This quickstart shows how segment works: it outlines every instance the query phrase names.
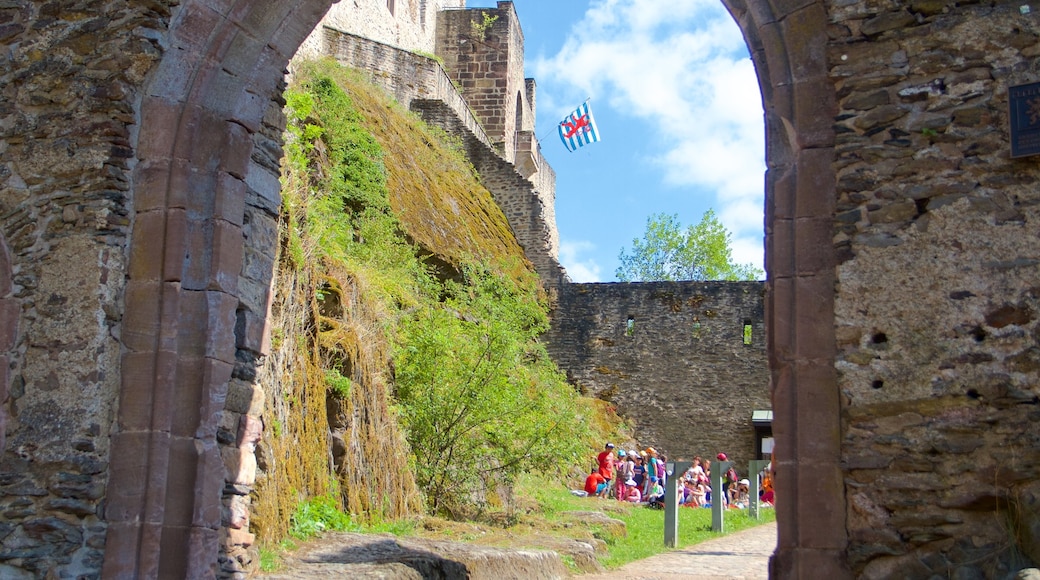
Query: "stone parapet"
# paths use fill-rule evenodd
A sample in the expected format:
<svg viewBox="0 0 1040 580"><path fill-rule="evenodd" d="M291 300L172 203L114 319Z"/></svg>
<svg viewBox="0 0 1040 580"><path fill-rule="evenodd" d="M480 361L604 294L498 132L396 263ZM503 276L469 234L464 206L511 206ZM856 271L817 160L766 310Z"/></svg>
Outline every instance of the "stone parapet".
<svg viewBox="0 0 1040 580"><path fill-rule="evenodd" d="M633 425L639 445L664 451L670 459L712 458L724 451L743 473L750 459L759 459L751 412L771 409L763 305L764 284L760 282L653 282L637 283L564 284L558 287L558 298L552 314L552 328L544 337L552 358L581 392L613 403L621 415Z"/></svg>

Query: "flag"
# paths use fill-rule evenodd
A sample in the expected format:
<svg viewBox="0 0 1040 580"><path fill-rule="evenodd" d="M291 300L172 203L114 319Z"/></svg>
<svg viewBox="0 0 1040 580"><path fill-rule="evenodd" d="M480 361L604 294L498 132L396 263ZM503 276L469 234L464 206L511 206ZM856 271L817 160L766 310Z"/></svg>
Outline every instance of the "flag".
<svg viewBox="0 0 1040 580"><path fill-rule="evenodd" d="M559 134L566 148L571 152L587 144L599 141L599 136L597 128L587 101L559 123Z"/></svg>

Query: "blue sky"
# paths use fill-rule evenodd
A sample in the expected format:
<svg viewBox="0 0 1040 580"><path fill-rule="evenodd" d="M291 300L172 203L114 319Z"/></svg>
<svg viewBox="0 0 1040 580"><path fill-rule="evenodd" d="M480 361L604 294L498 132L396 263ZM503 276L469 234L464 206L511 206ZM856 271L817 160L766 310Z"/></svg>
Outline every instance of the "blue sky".
<svg viewBox="0 0 1040 580"><path fill-rule="evenodd" d="M733 235L733 260L763 266L764 125L760 91L741 31L718 0L513 0L525 37L526 74L537 82L537 133L544 155L557 173L556 213L561 242L560 259L574 281L614 281L620 251L643 234L649 215L662 212L678 214L683 225L696 224L707 210L712 208ZM556 135L556 124L588 97L602 140L570 154ZM496 7L494 0L468 0L467 8Z"/></svg>

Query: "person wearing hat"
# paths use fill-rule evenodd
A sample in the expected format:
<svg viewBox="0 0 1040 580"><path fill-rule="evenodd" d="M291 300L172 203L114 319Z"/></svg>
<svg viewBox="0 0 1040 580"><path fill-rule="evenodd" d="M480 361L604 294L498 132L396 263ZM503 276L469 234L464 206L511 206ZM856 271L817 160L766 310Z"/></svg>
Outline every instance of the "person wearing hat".
<svg viewBox="0 0 1040 580"><path fill-rule="evenodd" d="M611 480L613 479L614 467L614 444L609 442L605 444L605 449L597 455L598 469L600 474L606 482L608 489L610 488Z"/></svg>
<svg viewBox="0 0 1040 580"><path fill-rule="evenodd" d="M749 489L750 481L747 479L742 479L730 488L731 499L731 504L740 508L746 508L749 503Z"/></svg>
<svg viewBox="0 0 1040 580"><path fill-rule="evenodd" d="M644 452L646 457L644 464L646 471L646 476L643 483L643 487L642 491L643 497L648 497L654 484L658 482L658 461L656 450L652 447L648 447Z"/></svg>
<svg viewBox="0 0 1040 580"><path fill-rule="evenodd" d="M630 479L624 482L625 484L626 495L624 496L624 500L635 503L639 503L642 499L642 495L638 486L634 480Z"/></svg>

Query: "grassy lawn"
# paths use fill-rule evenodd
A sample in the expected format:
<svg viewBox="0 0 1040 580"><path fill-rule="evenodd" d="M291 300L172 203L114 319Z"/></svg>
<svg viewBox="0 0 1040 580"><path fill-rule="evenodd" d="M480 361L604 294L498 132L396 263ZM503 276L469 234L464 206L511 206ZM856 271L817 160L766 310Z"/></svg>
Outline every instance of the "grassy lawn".
<svg viewBox="0 0 1040 580"><path fill-rule="evenodd" d="M281 554L297 549L297 543L326 531L349 531L365 533L390 533L400 536L419 536L444 540L471 542L502 547L521 547L554 550L554 538L600 539L607 548L595 557L606 569L614 569L630 562L668 551L664 544L664 511L612 500L574 496L563 484L549 484L534 475L523 475L516 484L516 504L513 510L492 510L472 521L452 521L429 516L413 520L360 524L335 509L334 503L326 498L317 498L298 507L293 519L292 537L275 546L264 546L260 554L262 571L274 571L280 567ZM762 509L759 521L748 518L746 510L727 510L724 517L725 534L711 532L711 510L704 508L680 508L678 548L684 547L775 520L775 511L770 508ZM624 522L624 533L619 535L620 526L592 518L577 517L573 512L601 512L611 519ZM576 573L582 572L571 557L561 553L564 562Z"/></svg>
<svg viewBox="0 0 1040 580"><path fill-rule="evenodd" d="M629 562L645 558L669 550L664 545L664 511L607 499L576 497L562 486L551 486L537 487L524 480L518 487L519 494L536 501L540 512L550 522L560 518L562 513L569 511L603 511L611 517L626 522L627 536L615 537L600 533L594 534L607 542L608 554L600 558L601 563L609 569L617 568ZM747 510L726 510L724 517L724 533L711 532L711 508L680 508L678 547L684 547L762 524L775 521L775 510L768 508L760 510L761 518L757 520L748 517Z"/></svg>

